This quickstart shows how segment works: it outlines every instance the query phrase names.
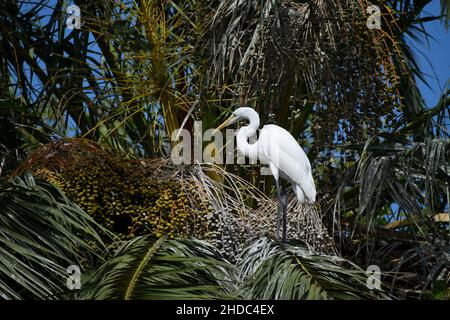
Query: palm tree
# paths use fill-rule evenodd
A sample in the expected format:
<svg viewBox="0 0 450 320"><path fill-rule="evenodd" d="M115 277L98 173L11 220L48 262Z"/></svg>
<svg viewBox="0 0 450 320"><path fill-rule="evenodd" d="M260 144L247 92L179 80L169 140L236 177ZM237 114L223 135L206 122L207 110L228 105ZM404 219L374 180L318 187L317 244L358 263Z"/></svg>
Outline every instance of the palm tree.
<svg viewBox="0 0 450 320"><path fill-rule="evenodd" d="M443 297L448 286L448 158L448 90L436 107L426 107L415 82L423 77L407 40L428 36L425 23L442 18L448 27L450 2L441 0L442 16L425 16L424 9L430 1L371 1L382 9L381 29L367 29L367 1L217 0L208 2L143 0L131 3L74 1L82 9L82 29L67 29L64 0L40 0L32 3L8 0L0 4L0 201L7 210L0 214L2 250L0 254L0 292L4 298L200 298L345 298L389 298L387 293L368 290L363 270L374 263L386 272L384 291L399 297ZM166 161L143 159L167 155L167 136L179 125L193 131L193 120L202 120L204 129L212 126L236 104L246 104L257 109L264 123L274 122L289 129L307 151L317 177L320 205L309 213L290 205L292 237L304 240L284 246L269 240L274 206L269 182L250 166L220 168L210 165L211 177L203 173L205 166L176 169ZM186 205L177 220L188 214L198 218L198 223L184 229L170 219L154 225L157 209L167 210L176 200ZM80 291L68 293L65 283L67 265L79 265L87 276ZM87 195L79 195L73 185L82 164L108 164L109 171L98 165L82 178L93 191ZM126 206L107 206L98 199L117 198L115 192L126 194ZM114 177L134 188L118 190L114 183L98 184L105 177ZM148 181L153 173L176 178L165 185ZM27 177L6 181L27 169L52 184ZM114 229L122 221L135 223L136 229ZM5 262L14 257L20 262L11 270ZM139 172L128 182L123 175L131 170ZM172 198L159 192L170 184ZM222 235L233 232L239 235L234 242ZM248 230L258 230L255 240L247 237ZM81 146L77 152L67 152L66 146ZM203 233L211 224L218 228L211 233ZM186 266L186 270L175 270L176 262ZM328 230L337 245L330 247ZM85 140L58 140L74 136ZM274 281L268 283L268 274L274 275ZM263 183L265 194L257 190Z"/></svg>

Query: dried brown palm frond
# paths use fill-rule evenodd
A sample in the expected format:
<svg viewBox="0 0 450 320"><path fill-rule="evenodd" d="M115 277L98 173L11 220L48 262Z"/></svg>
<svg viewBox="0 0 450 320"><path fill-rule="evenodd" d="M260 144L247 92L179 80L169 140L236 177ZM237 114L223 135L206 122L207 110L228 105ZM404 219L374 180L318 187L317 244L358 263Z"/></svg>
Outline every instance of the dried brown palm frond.
<svg viewBox="0 0 450 320"><path fill-rule="evenodd" d="M17 173L30 171L60 186L72 200L106 227L127 237L146 234L195 237L212 243L221 253L233 258L241 251L247 241L258 236L265 235L274 236L277 199L271 199L247 181L212 164L200 164L177 166L167 159L132 160L124 159L95 143L79 139L66 139L43 146L34 152ZM332 241L322 223L318 208L304 205L297 205L293 199L288 206L288 234L290 239L302 240L315 252L332 252ZM208 174L213 169L221 178L219 182Z"/></svg>
<svg viewBox="0 0 450 320"><path fill-rule="evenodd" d="M215 246L228 256L234 256L241 252L247 242L255 238L263 236L275 237L277 209L277 199L268 197L249 182L219 167L213 166L225 180L222 184L210 178L204 171L212 166L208 164L201 164L190 173L190 177L198 186L197 190L201 193L201 197L207 199L213 209L208 218L213 219L218 226L211 239ZM288 212L287 235L290 240L300 240L306 243L312 252L334 252L333 241L329 236L320 216L320 211L318 206L298 203L293 195L287 207ZM257 201L255 208L248 205L250 198Z"/></svg>
<svg viewBox="0 0 450 320"><path fill-rule="evenodd" d="M312 252L317 252L330 253L335 252L333 240L329 235L327 230L322 221L322 217L320 207L306 203L298 203L295 195L291 195L287 208L287 235L288 239L295 239L304 241ZM276 217L275 213L277 209L276 204L276 199L268 199L266 205L261 205L253 214L252 219L247 219L247 223L262 233L265 229L271 236L275 236ZM265 226L260 222L266 221Z"/></svg>

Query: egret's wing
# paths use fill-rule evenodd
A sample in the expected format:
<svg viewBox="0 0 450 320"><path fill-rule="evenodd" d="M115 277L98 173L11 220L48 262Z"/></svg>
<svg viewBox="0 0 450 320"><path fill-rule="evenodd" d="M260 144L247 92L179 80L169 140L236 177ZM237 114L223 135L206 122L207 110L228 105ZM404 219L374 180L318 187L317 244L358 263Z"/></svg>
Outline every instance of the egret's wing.
<svg viewBox="0 0 450 320"><path fill-rule="evenodd" d="M295 184L301 188L310 201L315 201L316 191L314 181L312 176L311 167L308 157L291 134L281 127L274 125L265 125L262 130L258 140L258 144L264 157L273 164L286 176Z"/></svg>

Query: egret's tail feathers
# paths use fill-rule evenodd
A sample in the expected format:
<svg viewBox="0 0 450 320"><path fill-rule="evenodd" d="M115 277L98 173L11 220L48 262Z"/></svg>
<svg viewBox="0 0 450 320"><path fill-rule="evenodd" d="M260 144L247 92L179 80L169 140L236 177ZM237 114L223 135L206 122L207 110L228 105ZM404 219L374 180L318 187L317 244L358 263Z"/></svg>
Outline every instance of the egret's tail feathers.
<svg viewBox="0 0 450 320"><path fill-rule="evenodd" d="M303 183L301 188L299 185L294 185L294 190L297 196L298 202L303 203L305 202L314 203L316 199L316 191L315 187L314 182L311 178L307 183Z"/></svg>
<svg viewBox="0 0 450 320"><path fill-rule="evenodd" d="M303 191L298 185L294 185L294 190L298 200L298 202L302 203L305 202L305 195Z"/></svg>

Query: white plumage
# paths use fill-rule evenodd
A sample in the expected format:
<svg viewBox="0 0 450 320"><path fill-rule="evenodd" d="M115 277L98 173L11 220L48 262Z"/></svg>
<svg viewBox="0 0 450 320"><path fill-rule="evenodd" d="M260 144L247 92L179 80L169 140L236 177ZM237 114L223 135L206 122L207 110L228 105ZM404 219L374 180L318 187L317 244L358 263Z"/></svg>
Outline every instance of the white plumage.
<svg viewBox="0 0 450 320"><path fill-rule="evenodd" d="M274 125L265 125L262 129L257 143L259 152L258 156L261 162L269 165L276 180L279 174L281 178L290 181L299 202L303 202L307 201L311 203L315 202L316 194L315 184L313 180L310 162L305 153L289 132L281 127Z"/></svg>
<svg viewBox="0 0 450 320"><path fill-rule="evenodd" d="M237 149L247 157L252 160L259 160L261 163L269 165L276 183L279 198L281 198L281 188L279 184L279 177L283 178L291 183L296 194L299 202L315 202L316 195L316 191L309 160L306 155L293 136L286 130L281 127L274 125L265 125L260 132L258 141L250 145L248 141L249 137L253 136L259 128L260 122L258 114L252 108L246 107L240 107L234 111L230 118L217 128L217 131L240 120L245 119L249 120L249 124L241 128L237 135ZM280 213L277 222L277 234L279 227L279 221L281 220ZM283 211L284 221L284 230L286 223L286 213ZM286 229L283 235L283 240L285 240ZM279 210L282 205L279 201Z"/></svg>

